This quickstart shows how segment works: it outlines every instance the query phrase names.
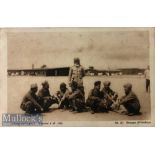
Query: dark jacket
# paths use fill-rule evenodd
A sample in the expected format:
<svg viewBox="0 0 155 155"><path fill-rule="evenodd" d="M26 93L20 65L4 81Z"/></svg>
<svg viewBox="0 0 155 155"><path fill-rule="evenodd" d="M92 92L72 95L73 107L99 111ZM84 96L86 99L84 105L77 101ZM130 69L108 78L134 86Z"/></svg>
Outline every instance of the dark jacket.
<svg viewBox="0 0 155 155"><path fill-rule="evenodd" d="M40 88L38 95L40 98L49 97L51 96L49 89L42 88L41 90Z"/></svg>
<svg viewBox="0 0 155 155"><path fill-rule="evenodd" d="M102 96L101 91L94 88L95 89L90 90L87 101L90 100L98 100L99 101L100 100Z"/></svg>

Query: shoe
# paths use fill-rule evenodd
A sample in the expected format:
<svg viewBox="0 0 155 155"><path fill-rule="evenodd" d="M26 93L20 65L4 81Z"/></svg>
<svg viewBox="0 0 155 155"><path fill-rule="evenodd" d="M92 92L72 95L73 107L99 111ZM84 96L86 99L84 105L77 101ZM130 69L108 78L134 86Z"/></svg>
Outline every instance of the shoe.
<svg viewBox="0 0 155 155"><path fill-rule="evenodd" d="M58 109L63 109L63 107L59 106Z"/></svg>
<svg viewBox="0 0 155 155"><path fill-rule="evenodd" d="M91 111L91 114L95 114L95 111Z"/></svg>
<svg viewBox="0 0 155 155"><path fill-rule="evenodd" d="M74 108L70 110L70 112L74 112L76 110Z"/></svg>
<svg viewBox="0 0 155 155"><path fill-rule="evenodd" d="M50 109L48 108L46 108L42 111L45 112L49 112Z"/></svg>
<svg viewBox="0 0 155 155"><path fill-rule="evenodd" d="M83 112L83 110L77 110L77 113L79 113Z"/></svg>
<svg viewBox="0 0 155 155"><path fill-rule="evenodd" d="M126 115L131 116L137 115L134 113L129 113Z"/></svg>
<svg viewBox="0 0 155 155"><path fill-rule="evenodd" d="M123 111L119 114L123 115L127 115L130 114L126 111Z"/></svg>

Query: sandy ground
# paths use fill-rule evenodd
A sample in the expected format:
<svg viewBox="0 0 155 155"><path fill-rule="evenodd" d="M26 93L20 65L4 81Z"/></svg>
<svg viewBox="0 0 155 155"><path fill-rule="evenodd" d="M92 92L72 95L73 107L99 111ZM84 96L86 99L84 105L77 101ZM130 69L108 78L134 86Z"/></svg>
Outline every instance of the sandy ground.
<svg viewBox="0 0 155 155"><path fill-rule="evenodd" d="M150 106L151 108L150 101L150 96L149 94L145 92L145 79L142 77L131 76L111 77L97 76L95 77L86 77L84 78L84 82L86 97L87 97L89 90L93 88L93 85L94 81L99 80L103 81L107 80L111 81L111 88L117 92L118 92L119 96L120 97L124 95L123 86L126 82L129 82L133 84L133 90L137 95L138 96L141 103L141 109L142 115L136 116L126 116L113 112L105 113L101 113L91 114L90 112L78 113L74 114L68 111L62 111L57 109L57 105L53 105L51 108L51 112L45 113L43 115L44 121L106 121L127 120L145 120L150 119ZM60 82L64 82L68 83L68 78L66 77L43 77L23 76L19 76L17 77L8 77L8 113L23 113L20 108L20 104L24 95L29 90L31 82L32 83L37 83L39 87L39 89L41 88L41 84L44 80L48 80L48 81L50 85L51 94L54 94L59 88Z"/></svg>

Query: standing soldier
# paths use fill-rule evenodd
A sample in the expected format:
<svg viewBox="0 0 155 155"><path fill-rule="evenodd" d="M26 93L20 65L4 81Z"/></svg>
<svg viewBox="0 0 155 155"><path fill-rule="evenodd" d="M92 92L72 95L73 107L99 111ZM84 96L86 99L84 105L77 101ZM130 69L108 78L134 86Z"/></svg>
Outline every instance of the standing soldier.
<svg viewBox="0 0 155 155"><path fill-rule="evenodd" d="M40 90L38 94L40 101L41 106L43 107L44 111L48 111L50 106L55 103L59 104L58 103L58 102L57 98L51 95L49 89L49 85L48 81L44 81L42 84L42 88Z"/></svg>
<svg viewBox="0 0 155 155"><path fill-rule="evenodd" d="M150 88L150 67L148 66L144 73L146 81L146 92L149 92Z"/></svg>
<svg viewBox="0 0 155 155"><path fill-rule="evenodd" d="M63 108L68 109L69 107L69 98L68 100L69 96L69 92L68 88L67 88L65 83L61 83L60 86L60 91L57 92L57 96L59 100L59 109L65 109Z"/></svg>
<svg viewBox="0 0 155 155"><path fill-rule="evenodd" d="M73 81L77 82L78 86L78 87L83 93L84 94L83 79L84 75L85 77L85 73L84 69L80 64L80 59L78 58L74 58L74 65L70 68L69 75L69 85L71 85L72 81Z"/></svg>
<svg viewBox="0 0 155 155"><path fill-rule="evenodd" d="M140 112L140 103L138 98L134 92L132 90L132 85L129 83L128 83L124 85L125 96L122 97L118 103L118 105L123 105L126 109L127 111L123 113L126 114L129 116L131 116L136 115L140 113L139 110Z"/></svg>
<svg viewBox="0 0 155 155"><path fill-rule="evenodd" d="M85 99L83 94L79 88L78 89L78 85L77 82L73 81L72 80L71 87L72 92L69 94L69 98L68 98L70 102L70 105L72 109L72 111L79 112L83 112L81 111L85 110Z"/></svg>
<svg viewBox="0 0 155 155"><path fill-rule="evenodd" d="M110 88L111 82L110 81L106 81L102 84L104 84L104 87L101 92L102 94L103 99L107 107L107 110L112 110L112 107L111 107L113 103L115 103L118 97L118 94L115 92Z"/></svg>
<svg viewBox="0 0 155 155"><path fill-rule="evenodd" d="M38 92L38 88L37 84L31 84L31 87L29 91L24 97L22 102L20 106L20 108L24 111L29 114L41 113L43 110L43 109L40 105L39 99L37 95L36 94L37 90Z"/></svg>

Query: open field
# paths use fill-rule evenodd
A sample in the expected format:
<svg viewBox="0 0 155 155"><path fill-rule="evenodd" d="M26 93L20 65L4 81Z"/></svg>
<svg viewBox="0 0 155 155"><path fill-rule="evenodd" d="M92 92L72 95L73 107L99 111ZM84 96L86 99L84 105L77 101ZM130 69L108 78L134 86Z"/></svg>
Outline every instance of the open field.
<svg viewBox="0 0 155 155"><path fill-rule="evenodd" d="M131 116L118 115L120 114L114 112L104 113L98 113L93 115L89 112L74 114L68 111L63 112L57 109L57 105L53 105L52 107L53 111L46 113L43 114L45 122L46 121L105 121L126 120L145 120L150 119L151 104L150 103L150 96L149 94L145 92L145 80L143 77L133 76L127 76L109 77L99 76L95 76L93 77L86 77L84 78L84 82L86 97L87 97L89 90L93 88L93 84L95 80L100 80L102 81L107 80L111 81L111 88L117 92L118 92L119 96L120 97L124 95L123 86L126 82L129 82L133 84L133 90L137 95L138 96L141 103L141 109L142 115L129 117ZM32 83L37 83L39 87L39 89L41 88L41 84L44 80L48 80L48 81L50 85L51 94L54 94L59 88L60 83L63 82L68 83L68 78L66 77L47 77L19 76L15 76L13 77L8 77L8 113L23 113L20 108L20 104L24 95L29 90L31 82Z"/></svg>

